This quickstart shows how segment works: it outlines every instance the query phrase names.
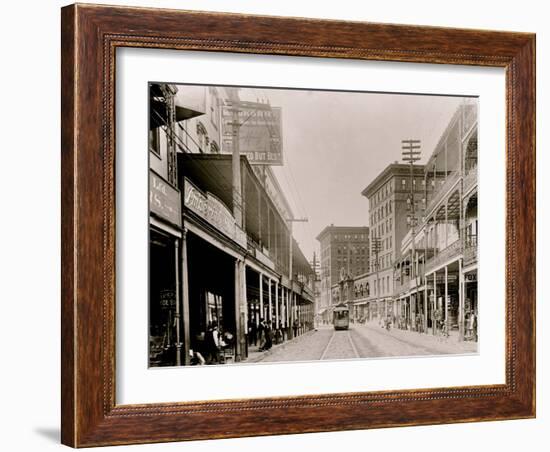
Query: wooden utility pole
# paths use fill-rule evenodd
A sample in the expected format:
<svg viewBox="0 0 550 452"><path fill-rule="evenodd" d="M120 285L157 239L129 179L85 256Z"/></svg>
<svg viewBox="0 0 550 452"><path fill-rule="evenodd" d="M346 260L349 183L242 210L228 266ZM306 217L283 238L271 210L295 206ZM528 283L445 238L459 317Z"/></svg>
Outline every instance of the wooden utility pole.
<svg viewBox="0 0 550 452"><path fill-rule="evenodd" d="M415 305L417 302L418 295L417 286L418 288L417 279L416 259L415 240L415 228L418 223L418 219L416 215L414 193L414 163L421 159L420 154L420 140L408 139L410 140L402 140L402 159L410 165L410 194L408 200L410 214L408 217L408 223L411 228L411 263L410 267L411 277L414 275L414 295ZM412 327L414 319L412 317L412 302L411 304L409 314Z"/></svg>
<svg viewBox="0 0 550 452"><path fill-rule="evenodd" d="M243 222L242 215L242 201L240 155L240 146L239 142L240 138L239 133L240 127L238 115L239 114L239 110L236 104L238 99L235 99L232 111L232 129L233 133L232 152L232 177L233 209L233 215L239 227L242 227Z"/></svg>
<svg viewBox="0 0 550 452"><path fill-rule="evenodd" d="M376 306L376 317L378 318L379 313L378 302L380 296L379 273L379 253L381 249L381 240L379 236L375 236L371 238L371 243L372 251L375 256L375 261L376 279L375 284L376 296L375 300Z"/></svg>
<svg viewBox="0 0 550 452"><path fill-rule="evenodd" d="M292 227L294 222L306 222L309 220L306 218L288 218L287 220L289 231L289 283L291 294L293 294L293 236L292 232L294 228ZM291 307L294 315L295 306ZM295 319L293 314L292 321L296 320ZM295 301L295 296L293 298ZM292 331L292 328L289 329Z"/></svg>

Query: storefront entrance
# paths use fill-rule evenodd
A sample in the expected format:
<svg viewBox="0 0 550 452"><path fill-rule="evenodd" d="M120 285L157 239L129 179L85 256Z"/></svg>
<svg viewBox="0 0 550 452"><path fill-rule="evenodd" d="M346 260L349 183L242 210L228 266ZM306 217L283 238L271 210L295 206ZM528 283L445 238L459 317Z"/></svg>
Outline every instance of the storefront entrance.
<svg viewBox="0 0 550 452"><path fill-rule="evenodd" d="M477 275L477 270L474 270L465 274L465 283L464 281L465 288L464 311L464 324L465 328L464 337L465 340L478 341L478 298Z"/></svg>
<svg viewBox="0 0 550 452"><path fill-rule="evenodd" d="M187 238L188 273L189 281L189 327L190 349L199 352L206 358L209 354L205 341L207 331L216 326L219 332L219 337L228 348L233 348L236 336L235 301L235 259L230 255L220 250L196 235L189 232Z"/></svg>
<svg viewBox="0 0 550 452"><path fill-rule="evenodd" d="M177 341L176 332L176 264L176 250L175 243L178 239L157 229L150 229L149 252L149 336L150 343L149 352L149 366L172 366L176 364L176 345Z"/></svg>

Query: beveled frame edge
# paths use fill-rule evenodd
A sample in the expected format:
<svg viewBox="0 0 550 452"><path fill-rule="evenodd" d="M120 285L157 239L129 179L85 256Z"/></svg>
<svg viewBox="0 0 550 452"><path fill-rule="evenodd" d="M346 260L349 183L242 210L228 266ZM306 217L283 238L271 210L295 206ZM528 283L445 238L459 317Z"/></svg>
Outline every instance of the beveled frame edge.
<svg viewBox="0 0 550 452"><path fill-rule="evenodd" d="M75 447L357 429L535 417L535 34L352 22L76 4L62 8L62 313L62 443ZM495 66L506 68L507 140L506 159L506 384L500 385L237 400L121 406L115 406L114 304L115 282L114 248L115 228L114 186L115 50L122 46L382 60L389 61ZM259 427L256 419L265 419Z"/></svg>

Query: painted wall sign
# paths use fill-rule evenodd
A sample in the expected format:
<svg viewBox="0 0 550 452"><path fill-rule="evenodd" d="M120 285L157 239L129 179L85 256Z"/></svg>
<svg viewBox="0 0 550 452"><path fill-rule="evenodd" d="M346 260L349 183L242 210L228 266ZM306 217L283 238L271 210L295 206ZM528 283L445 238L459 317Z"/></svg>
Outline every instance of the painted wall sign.
<svg viewBox="0 0 550 452"><path fill-rule="evenodd" d="M246 155L250 164L273 165L283 165L281 122L281 108L273 107L263 103L247 102L240 101L235 105L226 105L222 107L222 140L224 153L232 153L235 127L238 127L239 139L239 151L241 155Z"/></svg>
<svg viewBox="0 0 550 452"><path fill-rule="evenodd" d="M185 207L191 210L217 229L240 245L246 248L247 244L246 234L242 229L238 227L234 218L230 211L220 200L210 193L205 194L186 178L184 179L184 203Z"/></svg>
<svg viewBox="0 0 550 452"><path fill-rule="evenodd" d="M149 170L149 207L150 211L173 224L181 226L182 224L180 192L169 184L168 182L154 172Z"/></svg>

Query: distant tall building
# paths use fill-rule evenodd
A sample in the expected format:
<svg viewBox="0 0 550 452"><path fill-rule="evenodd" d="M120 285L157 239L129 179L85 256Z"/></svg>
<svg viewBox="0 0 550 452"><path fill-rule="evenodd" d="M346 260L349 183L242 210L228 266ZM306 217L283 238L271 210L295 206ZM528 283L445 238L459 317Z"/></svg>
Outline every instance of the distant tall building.
<svg viewBox="0 0 550 452"><path fill-rule="evenodd" d="M387 166L362 192L362 195L368 198L369 202L370 237L371 241L370 278L369 277L370 294L378 303L378 315L382 313L391 306L394 289L393 264L400 256L402 240L409 230L407 217L410 213L411 171L409 164L394 163ZM416 216L421 215L425 201L424 196L425 190L424 165L414 165L412 182L414 195ZM373 251L372 244L379 242L377 256Z"/></svg>
<svg viewBox="0 0 550 452"><path fill-rule="evenodd" d="M319 308L325 308L332 304L331 295L331 287L339 282L342 274L352 277L369 272L369 228L365 226L358 227L346 226L338 226L330 225L323 229L316 239L320 242L320 259L321 271L320 304Z"/></svg>

